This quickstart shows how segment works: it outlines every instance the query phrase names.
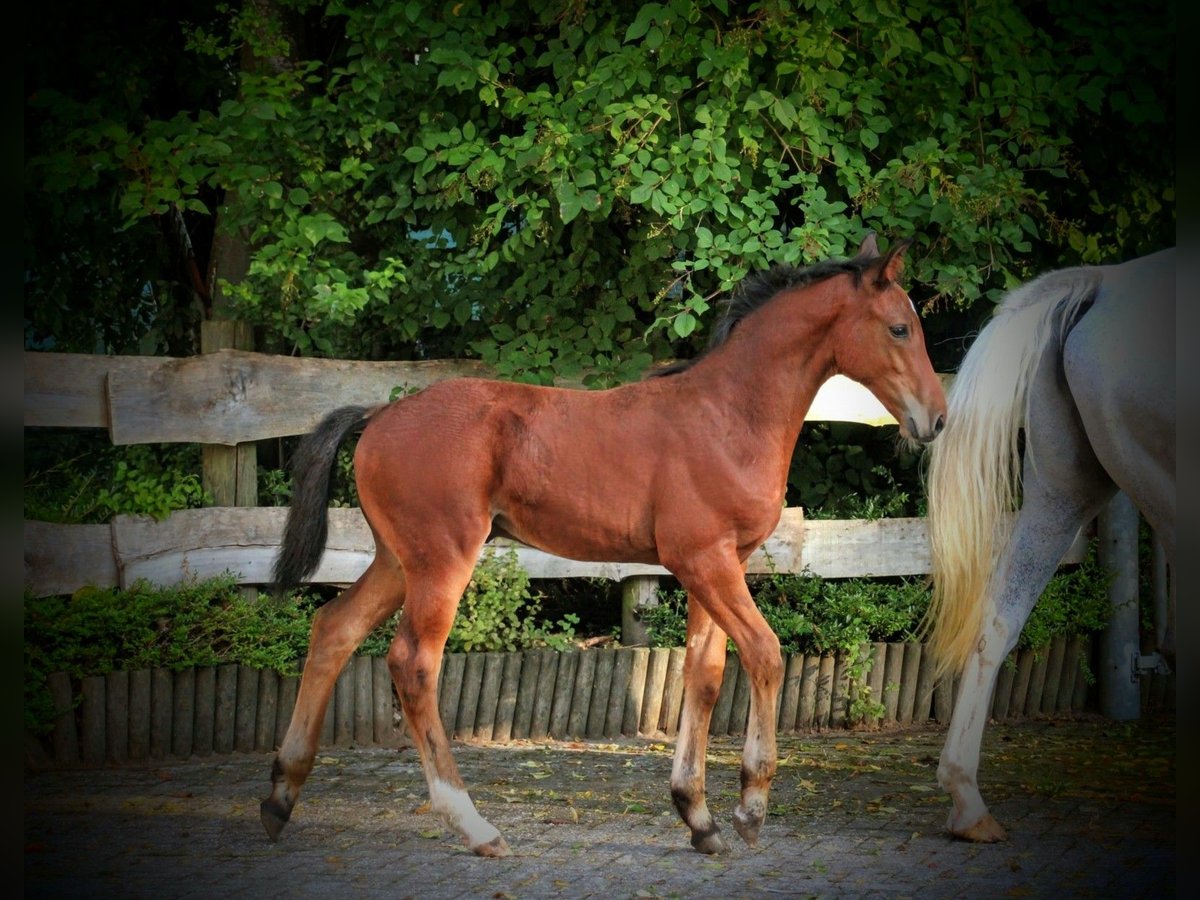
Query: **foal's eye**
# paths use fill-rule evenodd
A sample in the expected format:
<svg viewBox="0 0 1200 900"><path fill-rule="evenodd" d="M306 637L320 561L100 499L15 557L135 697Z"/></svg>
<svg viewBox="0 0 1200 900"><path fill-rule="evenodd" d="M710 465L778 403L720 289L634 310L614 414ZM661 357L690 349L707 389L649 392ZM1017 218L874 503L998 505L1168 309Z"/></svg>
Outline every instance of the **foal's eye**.
<svg viewBox="0 0 1200 900"><path fill-rule="evenodd" d="M909 327L906 325L892 325L889 329L893 337L900 339L908 337L909 333Z"/></svg>

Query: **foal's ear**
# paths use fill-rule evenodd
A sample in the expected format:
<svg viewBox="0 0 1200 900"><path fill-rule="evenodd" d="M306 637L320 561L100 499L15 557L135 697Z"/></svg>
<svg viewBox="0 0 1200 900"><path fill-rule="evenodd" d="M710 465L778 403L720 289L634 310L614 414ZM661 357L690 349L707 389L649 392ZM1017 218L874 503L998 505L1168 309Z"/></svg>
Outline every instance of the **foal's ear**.
<svg viewBox="0 0 1200 900"><path fill-rule="evenodd" d="M877 288L882 288L896 281L905 268L904 254L911 244L911 240L900 240L895 243L879 263L871 268L874 270L874 283Z"/></svg>
<svg viewBox="0 0 1200 900"><path fill-rule="evenodd" d="M875 231L871 231L866 234L861 243L855 259L867 261L872 260L880 255L876 239Z"/></svg>

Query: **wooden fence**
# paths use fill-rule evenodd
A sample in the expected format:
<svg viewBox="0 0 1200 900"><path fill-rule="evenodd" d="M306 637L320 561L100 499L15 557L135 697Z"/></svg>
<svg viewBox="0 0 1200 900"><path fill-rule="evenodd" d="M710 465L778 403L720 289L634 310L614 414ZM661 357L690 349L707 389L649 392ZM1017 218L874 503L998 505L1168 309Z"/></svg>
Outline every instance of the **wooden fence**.
<svg viewBox="0 0 1200 900"><path fill-rule="evenodd" d="M347 403L381 403L396 386L421 387L449 377L489 374L481 364L466 362L379 363L287 358L226 350L188 359L25 354L24 420L28 427L106 428L114 444L177 442L232 445L306 432L329 410ZM617 650L448 655L441 674L440 703L448 732L460 740L674 735L682 696L682 649L624 648ZM52 755L61 762L133 759L274 748L294 705L297 678L235 666L193 670L119 672L74 684L62 673L50 679L59 715ZM85 585L126 587L141 578L162 585L234 571L242 585L267 584L287 513L283 508L217 507L177 512L163 521L122 515L102 526L24 522L25 588L38 596L70 593ZM850 684L850 660L835 656L789 658L778 723L783 731L845 727L861 704L881 704L882 713L865 719L865 725L949 720L952 686L933 683L919 644L863 645L872 660L861 685ZM751 560L749 574L808 572L830 578L918 575L929 572L928 537L924 519L806 520L799 509L784 509L779 527ZM386 744L399 740L399 712L383 661L356 658L340 677L321 740L325 745ZM993 708L997 718L1081 708L1087 697L1079 661L1089 658L1077 643L1060 642L1039 657L1017 654L997 690ZM327 549L313 583L349 584L366 568L375 548L358 509L331 509ZM600 577L641 584L667 572L658 566L575 562L516 545L519 560L532 578ZM894 421L864 387L839 376L823 385L807 418L881 424ZM745 727L750 693L736 656L730 657L711 729L718 734L741 734ZM1081 560L1087 544L1082 533L1063 562ZM1057 673L1046 691L1043 669Z"/></svg>
<svg viewBox="0 0 1200 900"><path fill-rule="evenodd" d="M114 357L45 353L25 353L24 421L27 427L106 428L114 444L177 442L228 445L308 432L329 410L348 403L372 404L386 400L395 386L420 387L451 377L489 374L482 364L467 361L369 362L289 358L230 349L190 358ZM25 588L38 596L69 593L85 585L127 587L141 577L161 585L233 571L244 585L267 584L286 514L283 508L218 507L178 512L160 523L145 517L119 516L105 525L64 525L26 521L24 532ZM750 574L808 571L829 578L917 575L929 572L928 538L923 518L806 521L800 509L786 509L777 530L751 561ZM373 557L373 541L358 509L332 509L327 551L312 582L337 584L353 582ZM837 375L820 389L807 418L813 421L895 422L871 393L857 383ZM519 560L533 578L598 577L618 580L667 574L658 566L575 562L517 546ZM1064 561L1079 560L1087 544L1082 535Z"/></svg>
<svg viewBox="0 0 1200 900"><path fill-rule="evenodd" d="M683 648L621 648L561 651L446 654L439 684L440 713L448 735L463 741L562 740L611 740L634 737L669 739L676 734L682 703ZM172 672L162 668L85 678L76 686L61 672L49 680L59 714L52 738L53 763L91 765L236 752L270 752L282 741L294 704L300 678L233 664ZM845 654L788 656L777 716L777 728L785 733L949 722L956 691L948 679L934 681L929 658L918 643L862 644L857 654L867 662L856 679L851 677L851 659ZM1088 662L1092 654L1091 638L1058 638L1040 651L1016 650L1002 668L990 713L997 720L1078 713L1089 705ZM405 741L404 724L384 659L354 656L337 681L320 740L321 747L397 746ZM711 735L743 735L748 721L749 683L736 654L730 654L710 728ZM1143 683L1143 703L1149 707L1173 705L1174 680L1157 674Z"/></svg>

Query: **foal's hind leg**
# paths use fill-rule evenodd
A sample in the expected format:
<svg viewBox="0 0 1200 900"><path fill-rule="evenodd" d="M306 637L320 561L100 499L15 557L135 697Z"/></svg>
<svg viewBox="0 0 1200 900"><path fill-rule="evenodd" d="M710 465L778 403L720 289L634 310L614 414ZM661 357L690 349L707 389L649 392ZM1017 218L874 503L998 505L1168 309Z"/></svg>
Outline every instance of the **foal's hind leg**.
<svg viewBox="0 0 1200 900"><path fill-rule="evenodd" d="M404 576L399 568L377 557L360 578L347 590L317 611L312 623L309 652L289 726L272 767L272 792L260 805L261 819L269 837L275 842L291 814L301 787L311 772L327 707L336 680L348 659L370 631L401 606L404 600Z"/></svg>
<svg viewBox="0 0 1200 900"><path fill-rule="evenodd" d="M692 832L691 845L703 853L721 853L728 849L710 813L705 799L706 753L711 716L719 691L725 663L727 638L700 604L690 600L688 609L686 652L684 668L684 698L671 778L671 796L677 811Z"/></svg>
<svg viewBox="0 0 1200 900"><path fill-rule="evenodd" d="M508 856L510 849L499 831L477 812L456 766L438 709L437 686L444 645L452 625L459 599L472 574L474 558L465 558L439 566L437 571L409 572L408 596L398 631L389 651L388 663L414 741L419 751L429 791L432 809L477 855L489 857Z"/></svg>

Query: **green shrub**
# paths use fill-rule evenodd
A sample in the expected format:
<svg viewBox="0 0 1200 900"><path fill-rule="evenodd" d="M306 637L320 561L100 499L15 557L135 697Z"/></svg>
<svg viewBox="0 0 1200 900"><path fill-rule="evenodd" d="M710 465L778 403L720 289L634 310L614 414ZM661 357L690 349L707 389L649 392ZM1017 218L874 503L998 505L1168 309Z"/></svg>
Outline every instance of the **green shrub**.
<svg viewBox="0 0 1200 900"><path fill-rule="evenodd" d="M574 639L574 626L579 619L572 614L567 614L549 627L538 624L537 617L541 609L541 596L530 592L529 577L519 563L516 551L511 549L499 555L489 546L483 555L463 596L446 645L448 652L491 651L509 651L540 646L563 649Z"/></svg>
<svg viewBox="0 0 1200 900"><path fill-rule="evenodd" d="M103 523L120 514L149 515L161 520L175 510L200 507L207 500L199 478L200 452L197 445L140 445L125 447L97 446L93 441L73 435L42 434L32 441L26 435L23 507L24 519L68 523Z"/></svg>
<svg viewBox="0 0 1200 900"><path fill-rule="evenodd" d="M115 671L162 667L173 670L234 663L296 675L300 658L307 654L312 617L320 601L314 591L299 591L281 601L265 593L250 599L239 588L234 576L228 575L162 589L140 582L128 590L85 588L69 596L24 599L24 691L26 728L42 734L53 724L53 709L46 680L51 673L64 672L76 679ZM450 651L516 650L541 646L564 650L574 640L577 617L568 614L553 623L539 621L540 596L530 593L529 580L512 549L501 555L489 549L480 562L462 600L446 649ZM358 651L363 655L384 656L396 631L397 617L393 616L369 635Z"/></svg>
<svg viewBox="0 0 1200 900"><path fill-rule="evenodd" d="M828 580L807 574L791 575L777 573L751 582L752 594L760 611L780 640L783 653L822 653L853 649L865 642L913 640L929 602L929 590L925 579L864 579ZM1099 564L1094 542L1082 564L1062 571L1051 580L1022 631L1018 645L1024 648L1042 647L1059 635L1085 634L1103 629L1108 620L1107 575ZM686 593L681 590L660 590L660 605L644 612L652 646L683 646L686 638Z"/></svg>
<svg viewBox="0 0 1200 900"><path fill-rule="evenodd" d="M298 660L307 650L313 603L303 596L282 603L264 595L253 601L242 594L232 575L162 589L140 582L128 590L85 588L70 596L24 598L24 689L26 726L43 732L52 721L52 709L45 679L54 672L65 672L75 678L104 674L119 669L133 670L160 667L176 670L197 666L237 663L294 674L298 671Z"/></svg>

